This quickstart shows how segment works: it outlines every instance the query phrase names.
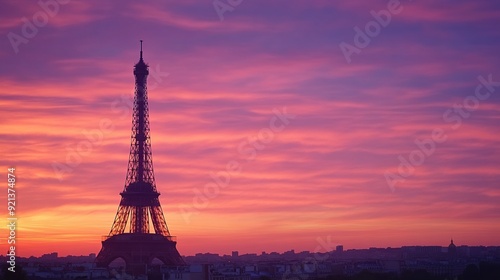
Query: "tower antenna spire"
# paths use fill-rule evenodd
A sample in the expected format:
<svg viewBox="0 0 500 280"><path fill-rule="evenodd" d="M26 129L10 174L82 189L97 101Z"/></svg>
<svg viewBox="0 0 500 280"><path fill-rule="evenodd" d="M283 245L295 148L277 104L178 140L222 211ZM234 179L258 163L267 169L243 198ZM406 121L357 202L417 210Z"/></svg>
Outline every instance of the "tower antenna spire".
<svg viewBox="0 0 500 280"><path fill-rule="evenodd" d="M143 59L143 55L142 46L143 40L140 40L140 59L142 60Z"/></svg>

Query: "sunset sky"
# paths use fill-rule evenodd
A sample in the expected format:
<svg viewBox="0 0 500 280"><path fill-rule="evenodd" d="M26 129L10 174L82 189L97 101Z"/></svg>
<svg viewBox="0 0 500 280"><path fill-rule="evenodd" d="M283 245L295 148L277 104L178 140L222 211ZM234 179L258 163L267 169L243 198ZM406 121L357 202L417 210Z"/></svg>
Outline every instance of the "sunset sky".
<svg viewBox="0 0 500 280"><path fill-rule="evenodd" d="M3 1L0 10L0 84L1 168L0 215L7 218L7 167L17 168L17 255L28 256L58 251L60 255L86 255L101 250L101 237L109 233L123 191L129 154L134 86L133 66L139 60L139 40L144 40L144 59L150 66L148 88L153 158L157 187L170 232L178 238L177 248L183 256L203 252L229 254L233 249L245 253L327 250L321 243L343 244L346 249L414 245L448 245L451 237L457 245L500 245L500 1L367 0L363 1L233 0L195 0L111 1L41 0L43 7L35 1ZM223 175L229 165L237 163L242 171L232 174L226 187L206 189L214 174ZM8 228L1 227L0 240L3 255L7 249Z"/></svg>

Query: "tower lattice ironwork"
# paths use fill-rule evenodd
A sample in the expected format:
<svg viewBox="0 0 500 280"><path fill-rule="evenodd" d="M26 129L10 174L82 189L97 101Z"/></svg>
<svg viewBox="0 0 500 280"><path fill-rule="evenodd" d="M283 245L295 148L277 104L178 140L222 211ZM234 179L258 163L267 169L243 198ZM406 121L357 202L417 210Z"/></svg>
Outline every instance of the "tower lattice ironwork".
<svg viewBox="0 0 500 280"><path fill-rule="evenodd" d="M143 61L142 41L141 39L140 61L134 66L135 90L131 142L128 166L124 190L120 193L121 199L113 224L109 233L102 242L102 248L96 259L97 266L106 267L114 260L121 257L125 260L129 272L136 274L144 273L154 258L160 259L164 264L177 266L185 264L177 250L175 238L169 232L159 199L160 194L157 190L154 176L150 133L147 88L148 65Z"/></svg>

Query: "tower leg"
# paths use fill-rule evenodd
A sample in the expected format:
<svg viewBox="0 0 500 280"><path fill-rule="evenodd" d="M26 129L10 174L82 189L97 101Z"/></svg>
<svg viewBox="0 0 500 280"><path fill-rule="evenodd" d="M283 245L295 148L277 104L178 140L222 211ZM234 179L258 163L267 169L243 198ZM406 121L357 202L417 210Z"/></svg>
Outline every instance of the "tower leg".
<svg viewBox="0 0 500 280"><path fill-rule="evenodd" d="M102 248L96 259L96 265L99 267L108 267L111 262L118 258L124 258L126 265L126 273L134 275L143 275L147 274L147 270L152 264L154 258L161 260L166 266L184 266L186 264L176 249L176 242L164 236L157 234L142 234L128 233L113 236L102 242Z"/></svg>

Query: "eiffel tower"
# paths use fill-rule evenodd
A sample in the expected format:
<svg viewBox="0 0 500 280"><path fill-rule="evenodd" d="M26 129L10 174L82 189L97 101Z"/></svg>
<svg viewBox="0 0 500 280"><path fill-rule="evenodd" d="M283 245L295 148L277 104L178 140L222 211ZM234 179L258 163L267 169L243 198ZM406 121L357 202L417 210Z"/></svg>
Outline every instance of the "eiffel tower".
<svg viewBox="0 0 500 280"><path fill-rule="evenodd" d="M121 199L113 224L108 236L103 237L102 247L95 261L98 267L108 267L113 260L121 258L126 262L126 272L136 275L147 273L147 268L151 265L154 258L161 260L165 265L174 266L181 266L186 264L177 250L175 237L170 234L161 207L154 177L150 133L147 88L148 65L143 61L142 43L141 39L140 61L134 66L135 84L135 92L130 152L127 173L124 190L120 193ZM154 232L150 229L151 224Z"/></svg>

